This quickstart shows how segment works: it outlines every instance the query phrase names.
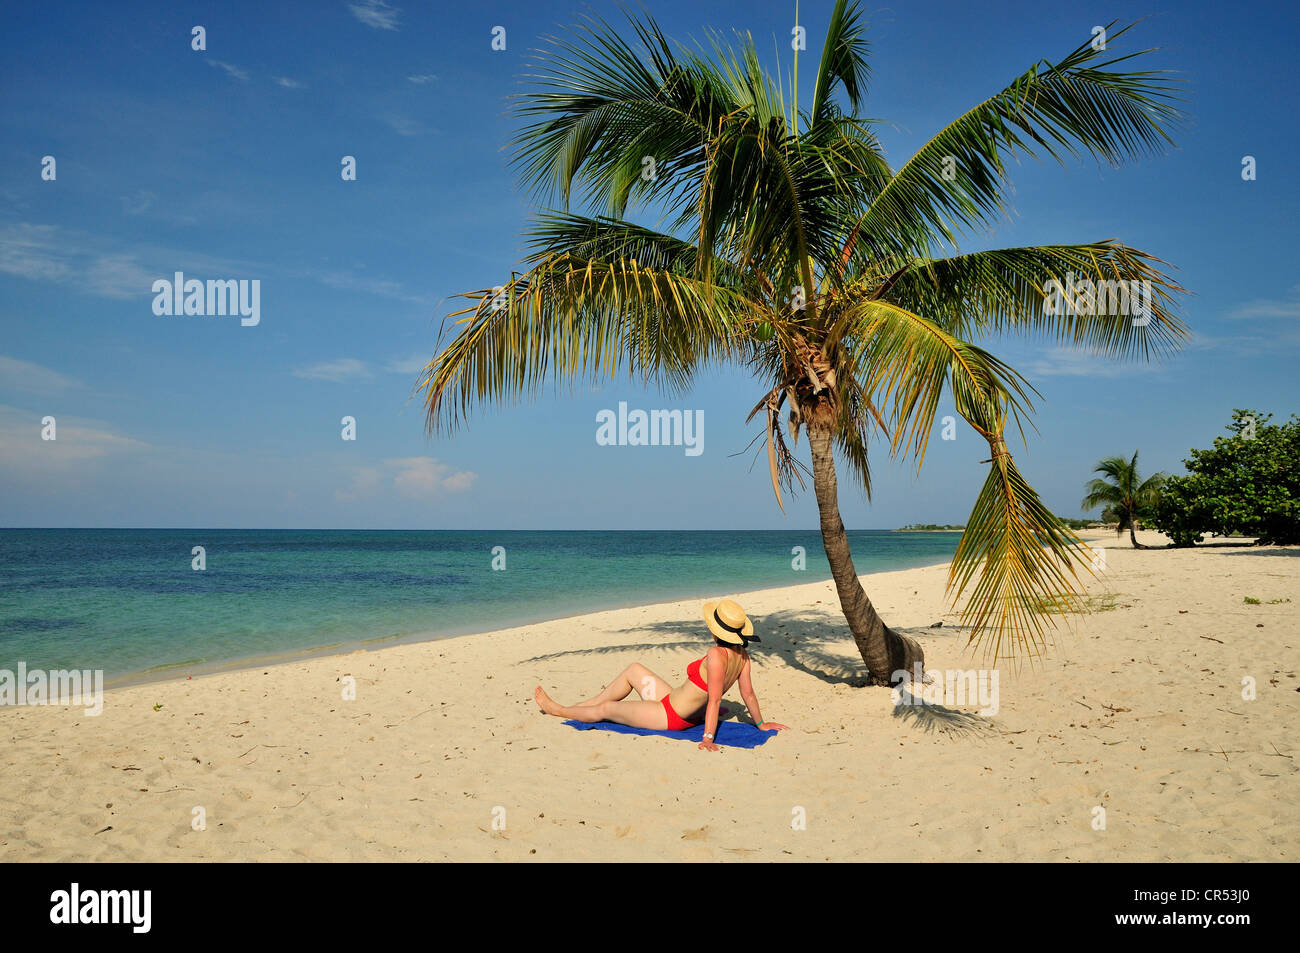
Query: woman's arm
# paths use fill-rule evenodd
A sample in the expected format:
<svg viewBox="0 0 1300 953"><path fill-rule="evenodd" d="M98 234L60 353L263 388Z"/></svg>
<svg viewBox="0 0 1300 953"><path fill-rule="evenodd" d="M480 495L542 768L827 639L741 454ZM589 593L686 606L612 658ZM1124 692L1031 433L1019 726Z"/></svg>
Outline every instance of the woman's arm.
<svg viewBox="0 0 1300 953"><path fill-rule="evenodd" d="M716 734L718 725L720 704L723 696L726 670L726 662L724 650L716 647L710 649L705 657L708 667L708 702L706 707L704 740L699 744L699 748L710 751L721 751L721 747L715 743Z"/></svg>
<svg viewBox="0 0 1300 953"><path fill-rule="evenodd" d="M738 687L752 719L755 725L763 730L788 730L786 726L774 722L764 723L762 719L757 697L752 685L750 669L750 662L747 658L738 680Z"/></svg>
<svg viewBox="0 0 1300 953"><path fill-rule="evenodd" d="M746 659L738 680L738 686L743 700L755 725L760 725L762 720L757 698L752 685L750 666L750 661Z"/></svg>

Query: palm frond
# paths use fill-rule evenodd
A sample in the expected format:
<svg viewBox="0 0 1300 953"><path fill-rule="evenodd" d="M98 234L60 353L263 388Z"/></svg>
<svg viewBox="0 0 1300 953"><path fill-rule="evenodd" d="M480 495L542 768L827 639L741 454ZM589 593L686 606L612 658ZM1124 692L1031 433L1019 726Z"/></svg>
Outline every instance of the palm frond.
<svg viewBox="0 0 1300 953"><path fill-rule="evenodd" d="M416 390L425 392L426 424L429 430L453 430L476 404L500 403L538 395L548 381L554 385L592 383L624 372L677 393L687 387L699 363L728 358L733 340L759 313L752 302L742 294L675 273L642 267L632 260L602 262L556 255L504 286L463 295L478 304L456 313L458 330L425 368Z"/></svg>
<svg viewBox="0 0 1300 953"><path fill-rule="evenodd" d="M903 306L931 317L952 333L967 338L980 334L1026 333L1044 336L1060 345L1082 348L1111 357L1148 357L1169 352L1188 336L1188 329L1173 312L1174 296L1185 291L1160 270L1160 259L1113 241L1095 243L996 249L939 259L910 261L893 280L885 296ZM1139 316L1134 313L1140 306L1146 310Z"/></svg>
<svg viewBox="0 0 1300 953"><path fill-rule="evenodd" d="M1038 394L1015 370L985 350L951 335L933 322L891 302L867 299L848 305L841 338L849 375L861 379L863 391L875 396L892 428L891 450L895 453L910 452L921 466L939 402L945 388L951 386L955 399L971 401L986 400L994 396L1006 404L1017 421L1032 410L1031 393Z"/></svg>
<svg viewBox="0 0 1300 953"><path fill-rule="evenodd" d="M974 505L950 567L948 589L956 602L969 592L959 618L971 629L970 644L979 645L991 636L993 662L1004 656L1038 658L1046 648L1046 628L1055 626L1062 612L1084 611L1084 604L1078 569L1091 573L1091 550L1050 512L1019 472L1005 444L1005 408L998 400L957 398L956 409L986 439L991 450L990 471ZM1004 652L1004 639L1011 644Z"/></svg>
<svg viewBox="0 0 1300 953"><path fill-rule="evenodd" d="M574 259L610 262L630 260L643 267L686 275L696 274L698 264L698 250L696 246L675 236L623 220L606 217L591 217L565 212L546 211L537 213L524 232L525 245L531 252L529 261L534 263L559 256L568 256ZM723 261L713 267L716 280L722 283L739 280L739 275Z"/></svg>
<svg viewBox="0 0 1300 953"><path fill-rule="evenodd" d="M858 3L838 0L833 10L819 65L810 112L813 127L826 118L834 90L838 87L843 89L853 113L858 113L864 101L871 68L867 61L869 45L865 37L866 30L861 21L861 11Z"/></svg>
<svg viewBox="0 0 1300 953"><path fill-rule="evenodd" d="M900 252L925 256L936 238L956 247L956 233L987 230L1007 211L1005 199L1007 161L1013 157L1050 157L1058 161L1088 155L1115 165L1125 158L1161 152L1173 144L1166 129L1181 120L1173 85L1162 71L1126 71L1114 68L1140 53L1108 59L1087 40L1057 64L1040 62L1015 79L1009 86L962 115L923 145L880 192L856 227L861 233ZM1110 46L1131 27L1111 32L1108 24Z"/></svg>
<svg viewBox="0 0 1300 953"><path fill-rule="evenodd" d="M1125 495L1121 488L1113 484L1100 479L1093 479L1085 487L1085 495L1081 503L1081 509L1086 512L1101 506L1118 507L1124 505Z"/></svg>
<svg viewBox="0 0 1300 953"><path fill-rule="evenodd" d="M572 201L575 184L582 187L587 198L605 205L613 216L623 217L631 193L662 199L672 206L690 207L692 170L702 166L704 145L717 118L731 107L705 75L693 68L693 58L679 56L651 17L628 17L645 51L638 51L598 16L587 16L564 36L549 38L549 47L534 58L533 89L517 98L515 114L525 122L515 136L513 161L525 189L544 198L558 195L566 206ZM653 161L654 175L644 176L646 158Z"/></svg>

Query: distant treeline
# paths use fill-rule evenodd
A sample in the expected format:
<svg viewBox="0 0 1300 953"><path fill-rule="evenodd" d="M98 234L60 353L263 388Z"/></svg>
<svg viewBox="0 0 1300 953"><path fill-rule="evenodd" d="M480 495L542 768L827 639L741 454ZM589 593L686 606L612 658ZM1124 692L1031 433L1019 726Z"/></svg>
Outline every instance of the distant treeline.
<svg viewBox="0 0 1300 953"><path fill-rule="evenodd" d="M1057 516L1058 520L1069 528L1073 530L1104 527L1105 523L1099 521L1094 519L1080 519L1061 517Z"/></svg>
<svg viewBox="0 0 1300 953"><path fill-rule="evenodd" d="M934 524L912 524L893 530L897 532L941 532L945 531L956 532L964 531L964 525ZM1060 522L1073 530L1096 528L1104 525L1096 520L1059 517Z"/></svg>

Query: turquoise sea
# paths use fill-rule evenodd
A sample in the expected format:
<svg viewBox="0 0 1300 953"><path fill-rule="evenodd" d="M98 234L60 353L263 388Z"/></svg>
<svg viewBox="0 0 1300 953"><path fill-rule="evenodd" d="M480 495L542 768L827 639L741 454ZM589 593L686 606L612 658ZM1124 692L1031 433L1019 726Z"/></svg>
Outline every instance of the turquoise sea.
<svg viewBox="0 0 1300 953"><path fill-rule="evenodd" d="M177 675L360 646L461 635L599 610L689 598L706 598L830 578L818 531L468 531L0 529L0 668L103 669L108 682ZM879 530L849 532L856 568L862 573L947 562L955 550L959 533L897 533ZM792 549L806 550L806 570L794 571ZM205 549L206 569L191 568L196 545ZM504 547L505 570L493 570L494 547Z"/></svg>

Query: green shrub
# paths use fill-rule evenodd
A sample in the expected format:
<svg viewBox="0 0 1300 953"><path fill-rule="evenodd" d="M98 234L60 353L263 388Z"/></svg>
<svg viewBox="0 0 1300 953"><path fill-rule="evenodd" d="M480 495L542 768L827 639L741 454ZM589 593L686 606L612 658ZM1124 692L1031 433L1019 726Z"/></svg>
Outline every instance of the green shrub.
<svg viewBox="0 0 1300 953"><path fill-rule="evenodd" d="M1300 544L1300 417L1294 416L1284 424L1268 424L1273 415L1239 409L1234 411L1229 436L1216 438L1211 449L1191 451L1191 457L1183 462L1189 475L1167 480L1151 520L1154 527L1169 536L1176 546L1190 546L1201 541L1207 533L1223 536L1238 534L1257 537L1259 543Z"/></svg>

